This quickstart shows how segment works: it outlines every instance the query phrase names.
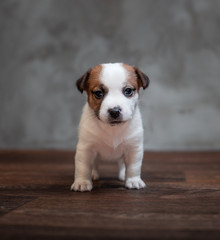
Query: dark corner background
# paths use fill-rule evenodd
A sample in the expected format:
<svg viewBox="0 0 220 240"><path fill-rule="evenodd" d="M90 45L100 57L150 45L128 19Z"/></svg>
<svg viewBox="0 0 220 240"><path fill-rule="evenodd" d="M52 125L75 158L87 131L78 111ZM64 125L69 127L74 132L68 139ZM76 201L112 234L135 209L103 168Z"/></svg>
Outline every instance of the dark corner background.
<svg viewBox="0 0 220 240"><path fill-rule="evenodd" d="M66 149L74 149L77 141L77 128L83 104L86 100L86 96L82 96L75 88L75 81L89 68L103 62L123 62L137 66L151 78L151 85L146 91L142 91L140 102L143 117L145 132L145 149L155 150L174 149L220 149L220 143L220 1L216 0L110 0L40 0L36 1L24 0L0 0L0 149L36 149L43 148Z"/></svg>

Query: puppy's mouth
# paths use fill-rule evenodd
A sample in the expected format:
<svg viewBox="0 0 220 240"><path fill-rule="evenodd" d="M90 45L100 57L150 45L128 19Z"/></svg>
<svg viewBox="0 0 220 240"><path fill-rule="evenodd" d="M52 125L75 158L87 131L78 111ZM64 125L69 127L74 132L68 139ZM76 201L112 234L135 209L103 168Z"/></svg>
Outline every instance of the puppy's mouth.
<svg viewBox="0 0 220 240"><path fill-rule="evenodd" d="M122 124L126 122L127 121L119 120L109 119L106 121L107 120L103 120L97 115L96 115L99 120L112 126L114 126Z"/></svg>
<svg viewBox="0 0 220 240"><path fill-rule="evenodd" d="M118 120L113 120L109 121L109 124L113 126L121 124L122 124L126 121Z"/></svg>

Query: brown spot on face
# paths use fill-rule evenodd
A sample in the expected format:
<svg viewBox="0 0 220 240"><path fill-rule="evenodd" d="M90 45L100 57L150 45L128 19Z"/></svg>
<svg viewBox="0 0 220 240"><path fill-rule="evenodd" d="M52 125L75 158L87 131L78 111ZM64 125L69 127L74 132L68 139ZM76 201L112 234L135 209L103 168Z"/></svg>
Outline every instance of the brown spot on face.
<svg viewBox="0 0 220 240"><path fill-rule="evenodd" d="M127 79L127 85L133 89L137 89L135 90L139 91L139 87L136 74L135 73L134 68L132 66L125 64L123 64L123 66L126 70L128 74Z"/></svg>
<svg viewBox="0 0 220 240"><path fill-rule="evenodd" d="M131 66L126 64L123 64L123 67L127 70L128 74L128 82L131 87L135 88L139 92L140 87L143 87L143 89L147 88L147 87L149 84L149 79L147 75L142 72L136 67Z"/></svg>
<svg viewBox="0 0 220 240"><path fill-rule="evenodd" d="M100 81L100 76L102 69L102 65L99 65L92 69L88 83L88 86L86 90L87 91L88 99L89 106L93 109L97 117L99 117L99 113L100 107L104 97L104 93L105 94L103 86ZM97 91L101 91L103 93L103 97L99 98L96 97L96 93Z"/></svg>
<svg viewBox="0 0 220 240"><path fill-rule="evenodd" d="M100 107L105 95L108 91L108 90L100 81L100 76L102 69L102 65L99 65L88 71L77 81L77 85L78 89L82 92L85 90L87 93L88 97L88 101L89 105L94 111L97 117L99 117L99 113Z"/></svg>
<svg viewBox="0 0 220 240"><path fill-rule="evenodd" d="M86 90L88 95L90 94L91 90L92 90L98 86L99 84L100 86L100 76L102 69L102 65L99 65L97 66L92 69L91 69L89 78L87 84L86 88L84 89Z"/></svg>

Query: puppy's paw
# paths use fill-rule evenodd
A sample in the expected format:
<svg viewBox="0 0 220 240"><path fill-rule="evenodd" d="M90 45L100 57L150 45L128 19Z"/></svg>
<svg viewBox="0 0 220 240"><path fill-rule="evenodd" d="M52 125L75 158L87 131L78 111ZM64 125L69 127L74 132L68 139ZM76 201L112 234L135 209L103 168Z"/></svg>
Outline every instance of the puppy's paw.
<svg viewBox="0 0 220 240"><path fill-rule="evenodd" d="M126 181L125 186L130 189L140 189L146 187L146 185L140 177L134 177L126 179Z"/></svg>
<svg viewBox="0 0 220 240"><path fill-rule="evenodd" d="M71 190L74 191L81 191L79 192L91 191L93 186L92 187L92 182L89 180L75 180L73 184L71 186Z"/></svg>

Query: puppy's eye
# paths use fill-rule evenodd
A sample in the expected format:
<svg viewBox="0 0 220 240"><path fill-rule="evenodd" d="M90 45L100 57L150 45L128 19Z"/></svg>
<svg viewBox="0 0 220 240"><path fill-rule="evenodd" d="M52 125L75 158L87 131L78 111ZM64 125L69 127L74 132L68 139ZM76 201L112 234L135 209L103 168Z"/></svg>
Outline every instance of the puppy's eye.
<svg viewBox="0 0 220 240"><path fill-rule="evenodd" d="M123 93L126 97L130 97L134 94L133 93L135 90L131 88L127 87L123 90Z"/></svg>
<svg viewBox="0 0 220 240"><path fill-rule="evenodd" d="M101 99L104 95L102 91L100 90L96 90L98 91L93 92L94 96L98 99Z"/></svg>

